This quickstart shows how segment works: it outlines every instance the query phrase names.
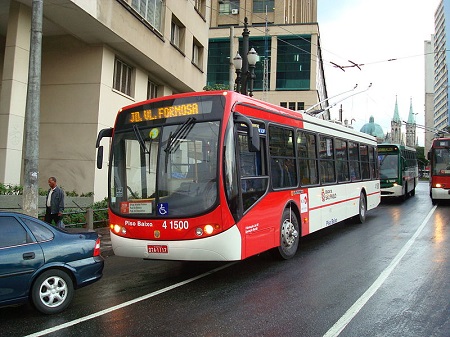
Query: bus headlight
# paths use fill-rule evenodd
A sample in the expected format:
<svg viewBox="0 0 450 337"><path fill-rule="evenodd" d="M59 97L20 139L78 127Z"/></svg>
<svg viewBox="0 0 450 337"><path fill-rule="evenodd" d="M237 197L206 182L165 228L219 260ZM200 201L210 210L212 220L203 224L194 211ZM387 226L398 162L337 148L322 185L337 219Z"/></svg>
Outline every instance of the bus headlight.
<svg viewBox="0 0 450 337"><path fill-rule="evenodd" d="M434 186L437 188L441 188L443 186L439 183L438 183Z"/></svg>
<svg viewBox="0 0 450 337"><path fill-rule="evenodd" d="M205 226L204 229L205 233L209 235L211 235L213 233L214 229L215 228L211 225L209 224Z"/></svg>
<svg viewBox="0 0 450 337"><path fill-rule="evenodd" d="M110 223L110 228L113 232L117 234L122 233L120 234L125 235L127 232L126 228L116 224L117 225L111 224Z"/></svg>
<svg viewBox="0 0 450 337"><path fill-rule="evenodd" d="M220 230L220 225L218 224L207 224L202 227L197 227L195 231L196 235L199 236L207 235L211 235L216 231Z"/></svg>

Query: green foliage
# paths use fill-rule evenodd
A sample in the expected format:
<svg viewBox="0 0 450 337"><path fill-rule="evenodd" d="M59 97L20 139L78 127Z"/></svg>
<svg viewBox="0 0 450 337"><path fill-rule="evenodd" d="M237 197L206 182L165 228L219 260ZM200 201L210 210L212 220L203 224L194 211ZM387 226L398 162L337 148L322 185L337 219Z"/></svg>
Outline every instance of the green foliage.
<svg viewBox="0 0 450 337"><path fill-rule="evenodd" d="M2 183L0 183L0 195L22 195L23 193L23 187L18 185L14 185L8 184L6 185Z"/></svg>
<svg viewBox="0 0 450 337"><path fill-rule="evenodd" d="M204 87L203 86L203 90L207 91L222 90L229 90L229 86L223 84L217 83L213 85L212 86L208 85Z"/></svg>

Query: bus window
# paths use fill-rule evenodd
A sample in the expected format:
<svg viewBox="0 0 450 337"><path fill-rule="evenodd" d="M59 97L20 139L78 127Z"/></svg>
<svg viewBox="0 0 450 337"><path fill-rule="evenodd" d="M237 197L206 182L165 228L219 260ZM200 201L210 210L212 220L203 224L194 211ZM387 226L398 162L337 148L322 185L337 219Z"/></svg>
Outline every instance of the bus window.
<svg viewBox="0 0 450 337"><path fill-rule="evenodd" d="M243 134L238 135L239 158L240 164L241 184L243 208L244 212L252 206L257 200L263 196L267 188L268 184L267 166L265 158L265 140L261 139L260 144L260 148L258 152L250 152L249 147L247 143L248 139L247 135Z"/></svg>
<svg viewBox="0 0 450 337"><path fill-rule="evenodd" d="M320 136L320 148L319 152L320 160L320 177L321 183L332 183L336 181L335 172L334 154L333 139L330 137Z"/></svg>
<svg viewBox="0 0 450 337"><path fill-rule="evenodd" d="M300 181L301 185L314 185L319 183L318 178L317 152L316 149L316 135L302 131L298 131L297 136L297 154L299 159L299 163Z"/></svg>
<svg viewBox="0 0 450 337"><path fill-rule="evenodd" d="M358 144L353 142L349 142L349 157L350 163L349 161L350 167L350 175L351 181L360 180L361 178L360 168L359 155L359 149Z"/></svg>
<svg viewBox="0 0 450 337"><path fill-rule="evenodd" d="M288 129L275 126L270 126L269 131L269 138L270 146L269 144L271 159L271 170L272 188L284 188L297 186L297 175L295 159L293 130Z"/></svg>
<svg viewBox="0 0 450 337"><path fill-rule="evenodd" d="M338 182L344 182L349 181L349 168L348 159L347 142L343 140L339 139L336 139L335 142L336 158L337 174Z"/></svg>
<svg viewBox="0 0 450 337"><path fill-rule="evenodd" d="M362 175L362 179L366 179L364 180L370 179L369 158L368 146L366 145L360 145L360 155L361 163Z"/></svg>

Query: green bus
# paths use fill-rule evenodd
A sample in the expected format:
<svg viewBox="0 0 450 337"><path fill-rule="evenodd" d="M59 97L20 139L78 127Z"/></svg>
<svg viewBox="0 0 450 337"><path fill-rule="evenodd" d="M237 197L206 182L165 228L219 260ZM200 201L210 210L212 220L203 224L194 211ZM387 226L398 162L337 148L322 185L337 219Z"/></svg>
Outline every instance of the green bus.
<svg viewBox="0 0 450 337"><path fill-rule="evenodd" d="M381 197L401 197L405 199L409 196L415 196L415 189L418 183L418 164L416 150L413 148L408 146L397 144L390 144L385 143L381 144L378 144L378 156L380 171Z"/></svg>

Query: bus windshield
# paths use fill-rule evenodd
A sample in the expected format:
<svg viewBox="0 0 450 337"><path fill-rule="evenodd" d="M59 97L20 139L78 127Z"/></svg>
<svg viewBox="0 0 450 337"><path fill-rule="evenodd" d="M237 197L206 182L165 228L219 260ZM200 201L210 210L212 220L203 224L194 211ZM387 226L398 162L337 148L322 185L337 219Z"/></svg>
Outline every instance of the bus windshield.
<svg viewBox="0 0 450 337"><path fill-rule="evenodd" d="M450 148L434 148L434 153L432 167L433 170L432 174L435 175L450 175Z"/></svg>
<svg viewBox="0 0 450 337"><path fill-rule="evenodd" d="M135 215L139 217L146 216L154 217L175 216L181 216L185 217L195 215L210 209L216 203L217 195L217 173L219 121L205 121L197 122L195 117L185 119L183 123L171 125L134 126L126 130L117 132L113 137L110 180L110 207L113 212L131 217Z"/></svg>
<svg viewBox="0 0 450 337"><path fill-rule="evenodd" d="M380 175L381 179L397 179L398 177L398 154L379 154L378 159L379 157L380 169Z"/></svg>

